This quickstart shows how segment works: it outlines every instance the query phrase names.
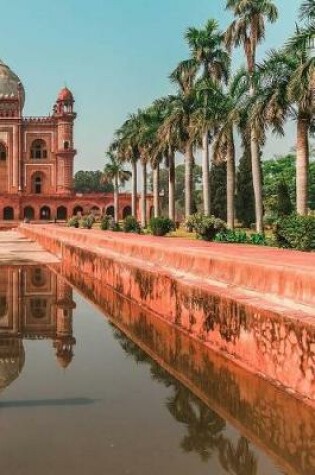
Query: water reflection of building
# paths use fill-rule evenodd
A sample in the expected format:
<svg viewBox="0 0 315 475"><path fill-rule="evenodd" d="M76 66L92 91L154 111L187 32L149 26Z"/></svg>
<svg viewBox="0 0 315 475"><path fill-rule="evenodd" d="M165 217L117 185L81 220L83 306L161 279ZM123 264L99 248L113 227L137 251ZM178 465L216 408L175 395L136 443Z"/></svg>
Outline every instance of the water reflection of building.
<svg viewBox="0 0 315 475"><path fill-rule="evenodd" d="M66 368L72 360L75 340L72 334L72 316L75 305L72 296L72 289L63 279L44 267L2 267L0 273L0 391L7 386L18 377L24 365L25 357L23 343L23 339L34 340L51 339L56 352L57 360L61 367Z"/></svg>

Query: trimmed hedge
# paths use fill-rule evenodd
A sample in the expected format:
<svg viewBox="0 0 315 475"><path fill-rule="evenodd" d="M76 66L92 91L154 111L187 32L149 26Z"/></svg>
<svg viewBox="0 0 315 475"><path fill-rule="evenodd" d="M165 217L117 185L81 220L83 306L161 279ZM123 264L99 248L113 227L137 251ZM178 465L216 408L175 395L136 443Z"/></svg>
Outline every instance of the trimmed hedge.
<svg viewBox="0 0 315 475"><path fill-rule="evenodd" d="M224 232L226 229L226 223L220 219L213 216L206 216L198 213L188 217L185 223L186 228L191 231L195 231L198 237L203 240L209 241L213 241L218 233Z"/></svg>
<svg viewBox="0 0 315 475"><path fill-rule="evenodd" d="M153 217L152 219L151 217L149 224L149 228L152 234L156 236L164 236L175 229L175 224L173 221L166 217Z"/></svg>
<svg viewBox="0 0 315 475"><path fill-rule="evenodd" d="M139 223L135 217L133 216L128 216L124 219L123 224L123 231L127 233L131 233L140 234L141 230L141 227Z"/></svg>
<svg viewBox="0 0 315 475"><path fill-rule="evenodd" d="M303 251L310 251L315 250L315 216L301 216L294 214L280 219L279 219L275 226L274 233L278 247L295 249Z"/></svg>

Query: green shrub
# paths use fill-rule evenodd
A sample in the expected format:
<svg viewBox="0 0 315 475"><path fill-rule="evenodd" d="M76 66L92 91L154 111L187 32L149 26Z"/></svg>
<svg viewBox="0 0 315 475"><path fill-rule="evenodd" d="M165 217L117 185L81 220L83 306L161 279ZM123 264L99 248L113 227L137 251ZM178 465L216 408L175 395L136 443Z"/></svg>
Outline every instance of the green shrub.
<svg viewBox="0 0 315 475"><path fill-rule="evenodd" d="M253 233L248 236L245 231L239 231L225 230L218 233L215 237L215 242L236 243L241 243L259 245L267 245L266 239L264 234Z"/></svg>
<svg viewBox="0 0 315 475"><path fill-rule="evenodd" d="M208 241L212 241L218 233L220 233L226 230L226 226L225 222L220 219L213 216L205 216L199 213L197 213L187 218L185 224L186 228L192 230L196 232L199 238Z"/></svg>
<svg viewBox="0 0 315 475"><path fill-rule="evenodd" d="M109 228L110 219L111 217L107 215L103 215L105 216L102 216L100 223L100 229L103 230L108 230Z"/></svg>
<svg viewBox="0 0 315 475"><path fill-rule="evenodd" d="M94 215L89 215L82 218L81 223L82 228L86 229L90 229L92 228L95 221Z"/></svg>
<svg viewBox="0 0 315 475"><path fill-rule="evenodd" d="M135 217L133 216L128 216L124 219L123 224L123 231L127 233L133 233L140 234L141 230L141 227L139 223Z"/></svg>
<svg viewBox="0 0 315 475"><path fill-rule="evenodd" d="M68 223L67 223L69 227L79 228L79 218L76 216L71 217L68 221Z"/></svg>
<svg viewBox="0 0 315 475"><path fill-rule="evenodd" d="M170 232L170 231L175 230L175 225L173 221L166 217L154 217L150 219L149 226L151 233L156 236L163 236Z"/></svg>
<svg viewBox="0 0 315 475"><path fill-rule="evenodd" d="M275 239L279 247L290 248L305 251L315 250L315 217L311 216L301 216L294 214L293 215L279 219L274 229Z"/></svg>
<svg viewBox="0 0 315 475"><path fill-rule="evenodd" d="M249 241L251 244L258 245L267 245L267 241L265 235L260 233L252 233L249 237Z"/></svg>
<svg viewBox="0 0 315 475"><path fill-rule="evenodd" d="M115 222L113 219L109 224L109 230L116 232L121 232L122 230L120 225L119 222Z"/></svg>
<svg viewBox="0 0 315 475"><path fill-rule="evenodd" d="M228 229L218 233L215 237L215 241L220 242L241 243L247 243L248 239L247 235L245 231L236 231L228 230Z"/></svg>

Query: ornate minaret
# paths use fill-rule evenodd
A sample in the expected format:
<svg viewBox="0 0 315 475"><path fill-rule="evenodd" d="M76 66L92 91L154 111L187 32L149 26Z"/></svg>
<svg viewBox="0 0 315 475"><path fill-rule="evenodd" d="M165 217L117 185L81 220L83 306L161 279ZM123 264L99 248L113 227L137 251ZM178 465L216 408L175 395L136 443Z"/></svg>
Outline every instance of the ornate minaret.
<svg viewBox="0 0 315 475"><path fill-rule="evenodd" d="M59 94L53 111L53 115L57 122L57 151L56 155L57 165L57 193L65 194L66 193L71 194L73 187L73 163L76 153L73 142L73 124L77 114L73 110L74 100L73 95L68 88L63 88Z"/></svg>
<svg viewBox="0 0 315 475"><path fill-rule="evenodd" d="M72 322L73 310L76 306L76 305L72 297L72 289L62 278L58 276L57 281L57 310L56 333L56 338L54 342L54 347L56 350L57 359L61 367L66 368L71 363L73 355L73 347L76 342L73 336Z"/></svg>

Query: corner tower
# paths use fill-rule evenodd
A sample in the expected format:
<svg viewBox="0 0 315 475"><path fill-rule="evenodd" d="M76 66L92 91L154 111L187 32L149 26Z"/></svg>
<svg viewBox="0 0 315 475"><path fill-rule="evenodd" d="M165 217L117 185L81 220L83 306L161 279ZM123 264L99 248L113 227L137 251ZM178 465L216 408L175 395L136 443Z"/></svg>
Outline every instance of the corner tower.
<svg viewBox="0 0 315 475"><path fill-rule="evenodd" d="M74 111L74 98L72 92L66 87L60 91L53 110L53 116L57 123L57 149L56 153L57 167L57 194L71 194L73 187L73 164L76 151L74 148L73 137L73 126L76 115Z"/></svg>

